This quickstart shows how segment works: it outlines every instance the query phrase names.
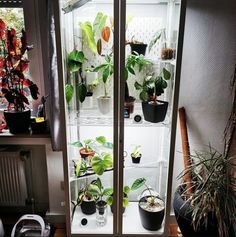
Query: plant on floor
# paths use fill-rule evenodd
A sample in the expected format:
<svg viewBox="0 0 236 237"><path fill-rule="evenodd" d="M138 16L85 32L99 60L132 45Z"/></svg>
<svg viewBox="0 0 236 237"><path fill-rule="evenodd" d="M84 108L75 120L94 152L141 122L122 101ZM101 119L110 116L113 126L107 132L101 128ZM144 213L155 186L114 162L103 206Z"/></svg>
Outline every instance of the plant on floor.
<svg viewBox="0 0 236 237"><path fill-rule="evenodd" d="M22 28L21 37L18 37L18 34L15 29L11 28L9 29L4 22L0 18L0 89L1 97L5 97L5 98L8 103L7 110L5 114L6 121L10 129L13 133L18 131L23 132L28 131L30 120L30 112L29 108L30 102L28 99L30 94L33 100L37 100L38 98L39 90L36 84L28 78L28 76L26 73L29 65L29 61L27 58L26 53L34 47L28 45L26 35L26 33ZM27 115L22 119L22 125L19 124L17 129L11 128L14 126L14 119L15 123L20 122L20 118L12 119L11 121L12 116L18 116L21 114Z"/></svg>
<svg viewBox="0 0 236 237"><path fill-rule="evenodd" d="M235 166L233 163L233 158L221 153L214 149L209 145L207 151L196 151L195 154L190 156L191 161L191 165L182 172L179 177L181 179L188 174L191 178L190 188L186 189L186 182L182 182L176 192L174 202L174 208L178 223L184 234L192 228L191 234L187 232L187 236L194 235L208 236L214 233L214 236L225 237L229 236L231 237L235 236L236 225L235 221L236 217L236 179L234 175L236 170ZM181 216L186 213L185 217Z"/></svg>
<svg viewBox="0 0 236 237"><path fill-rule="evenodd" d="M128 205L129 203L128 195L129 193L137 190L143 186L145 184L146 180L145 178L137 178L132 184L131 186L126 185L126 186L123 187L123 212ZM111 206L112 206L113 202L113 190L111 187L107 196L107 204Z"/></svg>
<svg viewBox="0 0 236 237"><path fill-rule="evenodd" d="M142 106L145 120L152 122L159 122L164 120L165 119L166 111L167 113L168 102L163 101L159 101L158 102L157 97L161 95L167 87L168 86L167 81L171 79L171 74L166 68L162 68L162 69L161 73L157 76L150 75L146 76L142 84L136 81L135 84L135 88L140 91L140 92L139 96L142 101Z"/></svg>

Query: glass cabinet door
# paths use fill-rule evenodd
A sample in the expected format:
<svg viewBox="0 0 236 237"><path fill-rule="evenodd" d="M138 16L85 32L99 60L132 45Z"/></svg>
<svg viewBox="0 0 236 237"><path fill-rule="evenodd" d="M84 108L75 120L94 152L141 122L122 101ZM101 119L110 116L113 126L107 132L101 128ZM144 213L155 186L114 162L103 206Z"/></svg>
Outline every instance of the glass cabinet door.
<svg viewBox="0 0 236 237"><path fill-rule="evenodd" d="M126 41L125 56L125 70L126 72L124 98L124 160L123 183L123 234L147 234L160 235L164 234L165 219L167 196L167 186L170 142L173 100L173 95L175 79L176 52L178 36L180 11L180 1L142 1L126 0L126 26L125 37Z"/></svg>
<svg viewBox="0 0 236 237"><path fill-rule="evenodd" d="M64 83L66 111L67 149L67 156L69 167L70 216L71 220L71 235L96 234L113 234L113 215L112 210L114 165L113 152L113 107L114 99L113 95L114 87L114 19L113 15L114 9L114 5L112 0L111 0L102 5L100 1L65 1L61 9L61 26L63 41L62 45L64 57ZM109 195L110 199L109 204L107 201Z"/></svg>
<svg viewBox="0 0 236 237"><path fill-rule="evenodd" d="M179 77L176 78L176 65L180 65L176 56L179 31L179 23L181 4L181 0L78 0L68 1L64 0L60 7L61 15L62 46L64 62L64 82L66 125L67 154L65 158L68 164L67 170L69 178L68 186L69 196L69 228L72 236L97 235L128 235L147 235L166 236L170 202L170 175L168 171L172 170L171 153L171 142L173 125L176 121L176 109L173 105L179 94L174 92L178 91Z"/></svg>

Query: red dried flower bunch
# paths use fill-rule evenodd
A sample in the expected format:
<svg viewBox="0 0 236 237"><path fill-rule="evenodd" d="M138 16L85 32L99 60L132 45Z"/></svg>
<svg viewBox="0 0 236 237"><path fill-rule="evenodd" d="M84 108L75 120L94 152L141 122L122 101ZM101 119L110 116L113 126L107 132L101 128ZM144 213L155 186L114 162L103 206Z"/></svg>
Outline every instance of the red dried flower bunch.
<svg viewBox="0 0 236 237"><path fill-rule="evenodd" d="M22 29L21 37L18 37L16 32L14 28L8 28L2 19L0 19L0 95L5 97L8 103L8 110L23 111L27 108L27 105L29 105L29 101L27 97L28 94L31 94L32 98L36 100L38 99L38 94L39 94L37 85L27 78L26 77L25 73L28 67L29 62L25 56L25 53L29 50L33 48L27 44L26 32Z"/></svg>

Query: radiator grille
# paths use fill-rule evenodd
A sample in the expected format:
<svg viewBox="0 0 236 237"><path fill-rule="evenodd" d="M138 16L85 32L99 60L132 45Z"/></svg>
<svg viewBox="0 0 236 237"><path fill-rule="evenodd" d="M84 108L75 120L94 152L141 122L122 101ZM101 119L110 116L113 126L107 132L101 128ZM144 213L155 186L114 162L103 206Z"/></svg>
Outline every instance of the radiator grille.
<svg viewBox="0 0 236 237"><path fill-rule="evenodd" d="M23 206L25 205L25 201L27 198L27 187L26 180L25 165L25 161L21 160L20 157L20 151L16 151L18 152L0 152L0 206Z"/></svg>

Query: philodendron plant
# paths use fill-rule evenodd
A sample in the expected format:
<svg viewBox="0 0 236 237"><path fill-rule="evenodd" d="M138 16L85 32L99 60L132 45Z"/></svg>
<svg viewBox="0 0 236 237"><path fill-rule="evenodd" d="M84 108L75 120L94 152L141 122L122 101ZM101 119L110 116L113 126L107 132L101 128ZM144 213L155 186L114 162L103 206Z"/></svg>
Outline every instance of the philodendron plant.
<svg viewBox="0 0 236 237"><path fill-rule="evenodd" d="M146 180L146 179L142 177L143 178L138 178L133 182L131 186L129 186L127 185L123 187L123 206L124 208L128 206L129 202L128 195L129 193L137 190L143 186L145 184ZM110 187L109 192L107 196L107 203L108 205L112 205L113 203L113 189L111 188Z"/></svg>
<svg viewBox="0 0 236 237"><path fill-rule="evenodd" d="M87 93L87 89L84 78L83 79L82 72L82 64L84 63L85 59L84 53L75 49L69 53L67 57L67 65L69 76L70 77L74 74L78 72L80 79L80 81L76 88L79 97L79 101L82 103L85 99ZM69 104L73 97L75 88L74 87L71 83L67 83L65 86L65 95L67 103Z"/></svg>

